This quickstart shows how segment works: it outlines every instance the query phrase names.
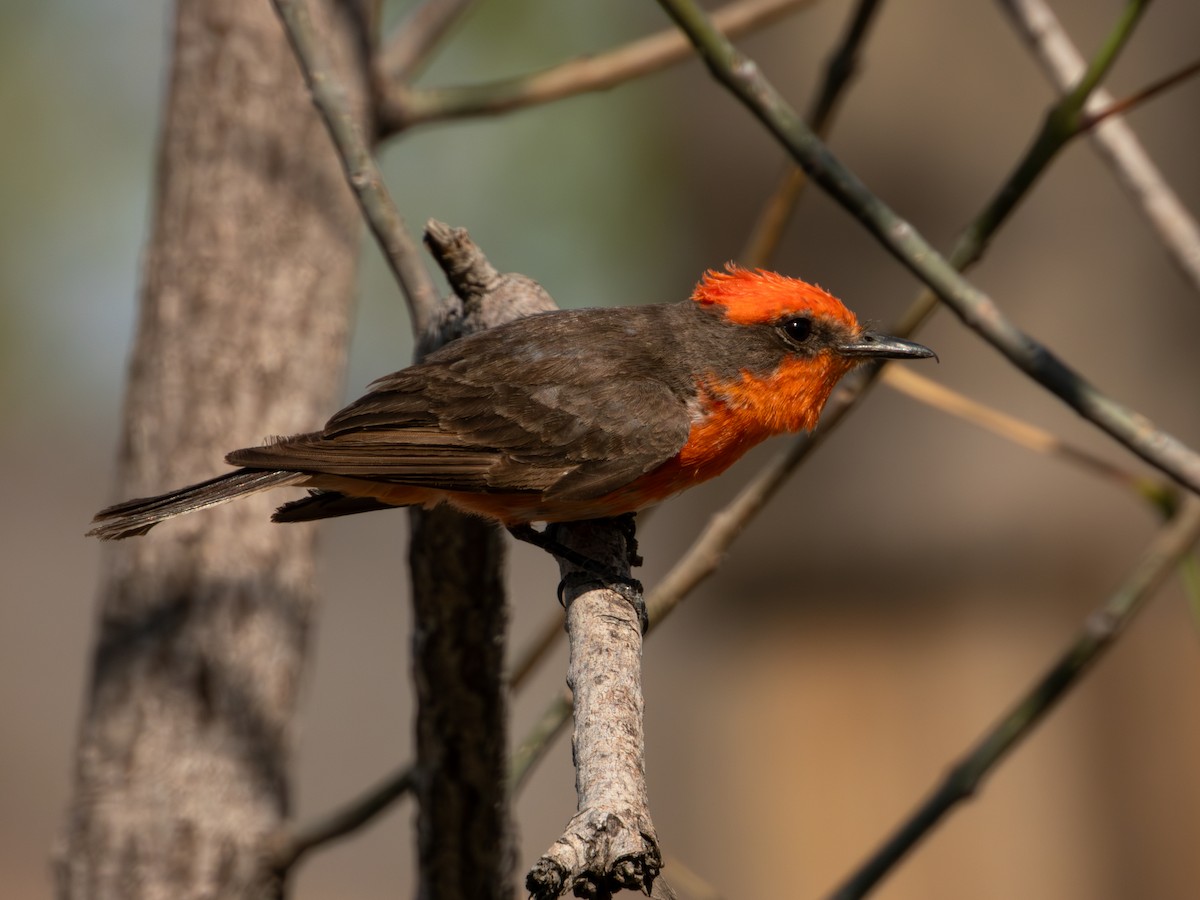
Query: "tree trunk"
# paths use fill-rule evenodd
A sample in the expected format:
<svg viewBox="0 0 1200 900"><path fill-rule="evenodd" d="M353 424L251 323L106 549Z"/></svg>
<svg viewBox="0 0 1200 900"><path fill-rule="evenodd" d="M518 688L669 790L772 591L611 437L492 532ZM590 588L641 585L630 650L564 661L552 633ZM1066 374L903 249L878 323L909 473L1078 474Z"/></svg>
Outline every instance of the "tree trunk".
<svg viewBox="0 0 1200 900"><path fill-rule="evenodd" d="M269 436L313 429L333 410L341 384L360 231L359 216L324 128L313 110L287 41L269 4L221 0L180 0L176 10L173 62L158 164L157 195L126 402L117 497L155 493L223 472L223 453ZM108 549L91 678L77 751L74 797L58 862L59 892L62 898L276 897L282 887L265 862L264 844L287 814L291 724L314 603L312 526L270 524L271 497L260 495L163 525L147 537L124 541ZM359 117L365 116L366 87L361 55L369 28L352 4L324 2L314 9Z"/></svg>

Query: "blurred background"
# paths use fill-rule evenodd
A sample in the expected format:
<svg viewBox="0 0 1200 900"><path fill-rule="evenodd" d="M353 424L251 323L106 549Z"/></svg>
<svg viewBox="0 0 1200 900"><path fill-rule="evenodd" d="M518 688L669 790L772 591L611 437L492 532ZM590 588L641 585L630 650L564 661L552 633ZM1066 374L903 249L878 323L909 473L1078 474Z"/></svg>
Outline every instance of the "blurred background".
<svg viewBox="0 0 1200 900"><path fill-rule="evenodd" d="M1117 587L1155 531L1155 517L1135 496L1068 465L1012 445L881 389L802 470L740 539L721 570L646 645L648 780L669 880L686 894L685 866L731 897L820 896L859 862L1071 640L1087 615ZM149 204L170 26L168 5L114 0L11 0L0 7L0 461L4 474L0 668L0 863L6 898L50 896L49 856L68 801L73 743L87 675L100 545L82 536L92 512L110 501L116 436ZM779 149L695 61L635 84L499 118L419 129L386 149L392 191L414 232L430 216L468 228L497 266L538 277L563 307L681 299L704 269L736 256L782 165ZM1106 659L967 806L954 813L878 892L883 897L1192 898L1200 886L1200 642L1176 576ZM972 276L1013 318L1106 390L1197 448L1200 304L1090 146L1080 141L1061 156ZM941 248L982 206L1029 142L1053 93L996 3L900 0L884 5L830 145L874 190ZM296 750L297 815L304 820L354 794L411 756L403 514L380 514L326 525L323 566L325 593ZM423 82L456 83L514 75L619 44L668 24L654 3L515 0L481 5ZM868 319L891 321L915 295L916 283L830 200L810 192L786 235L776 268L823 284ZM1134 472L1143 466L1030 382L943 312L920 335L942 358L922 374L1055 432ZM410 808L401 804L373 828L302 865L294 894L300 899L402 897L412 885ZM852 4L827 0L740 44L803 110ZM1200 78L1134 111L1129 121L1186 205L1200 211ZM368 242L347 398L411 357L406 311ZM1200 46L1200 7L1188 2L1153 4L1107 85L1118 98L1195 60ZM651 587L720 505L784 442L765 445L725 477L665 506L642 527L643 580ZM517 803L522 871L557 835L575 807L568 741L560 739ZM522 546L511 554L514 648L556 615L554 564ZM1085 55L1101 44L1122 3L1062 0L1054 6ZM513 704L515 742L564 680L565 650L560 646Z"/></svg>

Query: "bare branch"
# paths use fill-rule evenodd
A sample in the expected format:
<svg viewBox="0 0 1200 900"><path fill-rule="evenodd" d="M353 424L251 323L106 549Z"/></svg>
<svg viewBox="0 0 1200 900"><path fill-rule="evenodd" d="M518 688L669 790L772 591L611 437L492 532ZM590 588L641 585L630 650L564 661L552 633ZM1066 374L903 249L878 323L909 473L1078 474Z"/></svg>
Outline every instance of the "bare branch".
<svg viewBox="0 0 1200 900"><path fill-rule="evenodd" d="M375 68L376 73L389 81L397 82L410 80L425 66L438 46L471 9L478 0L423 0L409 11L377 56Z"/></svg>
<svg viewBox="0 0 1200 900"><path fill-rule="evenodd" d="M841 41L827 63L822 83L809 112L808 121L815 132L824 138L832 126L834 114L846 88L858 72L859 54L881 0L860 0ZM777 186L763 207L740 256L746 265L752 267L767 267L807 182L804 171L789 158Z"/></svg>
<svg viewBox="0 0 1200 900"><path fill-rule="evenodd" d="M277 871L286 870L311 851L348 835L369 824L412 790L416 771L412 763L406 763L380 781L334 811L322 815L307 824L283 831L275 840L274 864ZM531 733L513 754L511 784L520 785L556 734L569 720L572 704L570 692L562 691ZM562 616L548 620L543 630L518 657L509 680L509 691L519 691L535 665L563 631Z"/></svg>
<svg viewBox="0 0 1200 900"><path fill-rule="evenodd" d="M1123 115L1194 76L1200 72L1200 59L1175 72L1156 81L1123 98L1114 101L1109 105L1086 115L1084 128L1093 128L1113 116Z"/></svg>
<svg viewBox="0 0 1200 900"><path fill-rule="evenodd" d="M382 781L351 802L303 827L281 832L271 857L273 870L283 873L290 869L312 850L350 835L374 819L400 798L412 792L415 780L415 767L405 766Z"/></svg>
<svg viewBox="0 0 1200 900"><path fill-rule="evenodd" d="M1120 118L1110 117L1089 135L1102 156L1114 170L1123 186L1133 197L1175 262L1196 290L1200 291L1200 227L1163 178L1130 127ZM1009 15L1018 31L1034 52L1038 61L1061 92L1067 92L1077 83L1084 68L1083 60L1049 7L1041 0L1000 0L1000 5ZM1109 107L1114 98L1103 89L1096 89L1083 107L1086 113L1095 114Z"/></svg>
<svg viewBox="0 0 1200 900"><path fill-rule="evenodd" d="M635 602L613 584L601 583L594 575L561 558L571 652L567 678L575 703L575 730L573 744L579 810L560 837L531 869L526 883L532 897L544 900L572 892L579 896L605 897L622 888L650 893L663 863L648 805L645 777L641 662L642 628ZM632 551L629 540L607 520L554 527L554 535L568 547L611 570L616 578L628 581Z"/></svg>
<svg viewBox="0 0 1200 900"><path fill-rule="evenodd" d="M887 367L882 374L883 383L927 405L985 429L1034 452L1055 456L1086 469L1099 476L1153 498L1160 498L1174 491L1173 485L1160 480L1148 481L1095 455L1080 447L1073 445L1056 435L993 408L902 367Z"/></svg>
<svg viewBox="0 0 1200 900"><path fill-rule="evenodd" d="M327 56L313 27L305 0L272 0L286 31L315 104L337 149L347 178L371 229L406 296L415 334L425 333L438 316L439 301L434 284L421 261L418 248L391 198L364 134L352 117L345 90L331 69Z"/></svg>
<svg viewBox="0 0 1200 900"><path fill-rule="evenodd" d="M955 805L975 794L984 778L1020 743L1099 659L1162 583L1168 572L1177 565L1200 536L1200 501L1189 497L1175 518L1162 528L1119 590L1087 619L1079 635L1044 675L979 742L950 771L943 782L880 849L831 896L839 900L862 897L886 875Z"/></svg>
<svg viewBox="0 0 1200 900"><path fill-rule="evenodd" d="M691 56L691 45L674 29L668 29L608 52L572 61L539 73L484 84L441 88L414 88L406 82L380 75L376 77L379 100L378 112L380 135L389 136L416 125L452 119L499 114L586 93L605 90L647 74L660 71ZM713 14L716 26L730 35L738 35L769 25L816 0L735 0Z"/></svg>

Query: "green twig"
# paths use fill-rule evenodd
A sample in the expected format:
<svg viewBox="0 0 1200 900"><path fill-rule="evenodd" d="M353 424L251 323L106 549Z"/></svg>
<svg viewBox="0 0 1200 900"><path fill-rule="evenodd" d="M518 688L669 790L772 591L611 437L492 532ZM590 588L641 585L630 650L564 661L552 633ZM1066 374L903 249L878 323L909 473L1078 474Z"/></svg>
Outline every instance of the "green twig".
<svg viewBox="0 0 1200 900"><path fill-rule="evenodd" d="M434 88L414 87L406 81L387 77L377 79L380 136L389 136L414 126L452 119L496 115L589 92L604 90L657 71L691 57L692 47L675 29L669 29L606 52L570 61L541 72L480 84ZM739 34L768 25L816 0L734 0L713 13L716 26L730 34Z"/></svg>
<svg viewBox="0 0 1200 900"><path fill-rule="evenodd" d="M1105 128L1089 129L1089 137L1102 157L1117 175L1118 184L1130 195L1136 209L1143 217L1180 271L1194 288L1200 290L1200 225L1155 165L1133 131L1120 116L1108 115ZM1015 28L1060 93L1066 93L1074 88L1085 68L1082 58L1045 0L997 0L998 5L1008 14ZM1104 88L1097 88L1085 108L1090 115L1104 110L1116 101Z"/></svg>
<svg viewBox="0 0 1200 900"><path fill-rule="evenodd" d="M954 806L976 793L984 777L1050 712L1074 683L1098 660L1163 581L1170 569L1180 561L1200 536L1200 503L1191 497L1172 521L1161 529L1125 583L1106 604L1090 616L1073 643L1032 688L1013 707L948 774L944 780L870 859L831 895L836 900L847 900L862 897L924 837Z"/></svg>
<svg viewBox="0 0 1200 900"><path fill-rule="evenodd" d="M562 732L570 721L573 708L571 692L564 690L555 695L524 739L514 751L510 765L509 781L511 790L515 793L521 788L537 763L541 760L555 737Z"/></svg>
<svg viewBox="0 0 1200 900"><path fill-rule="evenodd" d="M825 135L832 124L834 112L848 85L858 70L860 51L882 0L859 0L843 38L827 63L821 86L810 110L808 120L816 134ZM807 182L803 170L789 159L779 183L763 207L740 256L746 266L767 268Z"/></svg>

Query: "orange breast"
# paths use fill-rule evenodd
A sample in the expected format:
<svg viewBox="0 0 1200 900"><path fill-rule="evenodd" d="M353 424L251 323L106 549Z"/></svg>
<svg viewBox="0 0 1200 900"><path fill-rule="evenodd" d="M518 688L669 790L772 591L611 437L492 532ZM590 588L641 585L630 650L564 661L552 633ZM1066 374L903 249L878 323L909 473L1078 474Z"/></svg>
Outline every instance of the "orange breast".
<svg viewBox="0 0 1200 900"><path fill-rule="evenodd" d="M326 475L313 476L308 483L312 486L358 496L370 496L398 506L419 505L429 507L445 501L458 509L510 525L534 522L570 521L614 516L646 508L686 489L720 475L750 449L771 435L813 428L834 385L848 367L845 362L822 353L818 357L785 361L774 374L756 377L745 371L736 381L702 383L700 393L701 415L692 427L684 447L675 457L613 492L599 498L572 501L548 500L536 493L481 493L444 491Z"/></svg>
<svg viewBox="0 0 1200 900"><path fill-rule="evenodd" d="M612 516L648 507L686 489L720 475L754 446L771 436L813 428L833 388L850 365L824 352L814 358L787 360L770 376L756 376L744 371L738 381L706 383L700 387L702 415L692 427L685 445L676 456L605 498L588 502L593 515ZM573 514L559 520L588 517Z"/></svg>

